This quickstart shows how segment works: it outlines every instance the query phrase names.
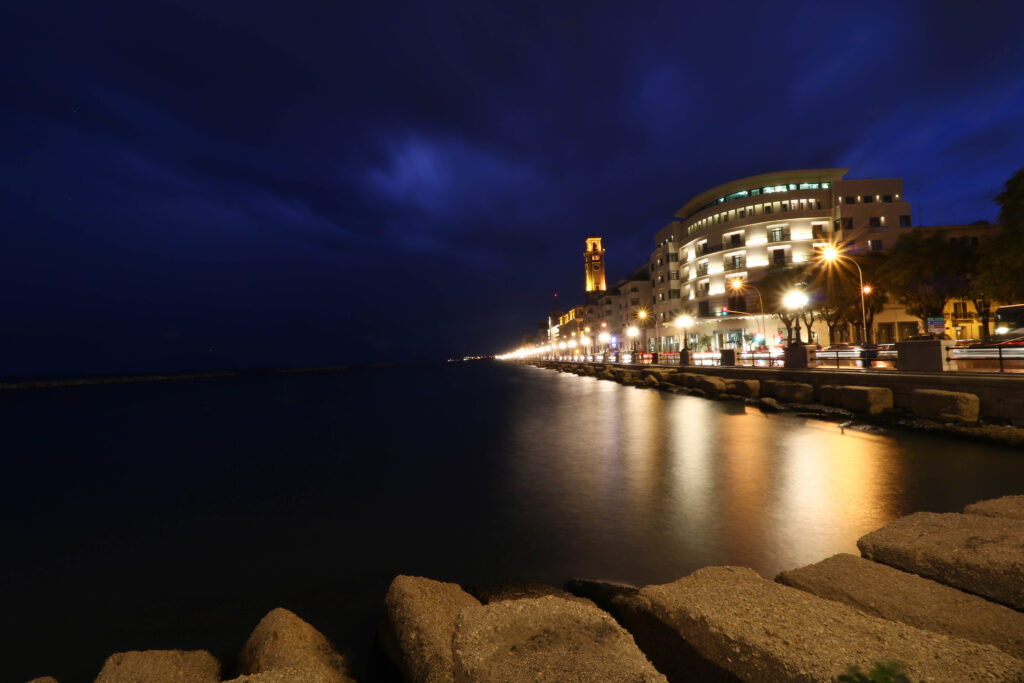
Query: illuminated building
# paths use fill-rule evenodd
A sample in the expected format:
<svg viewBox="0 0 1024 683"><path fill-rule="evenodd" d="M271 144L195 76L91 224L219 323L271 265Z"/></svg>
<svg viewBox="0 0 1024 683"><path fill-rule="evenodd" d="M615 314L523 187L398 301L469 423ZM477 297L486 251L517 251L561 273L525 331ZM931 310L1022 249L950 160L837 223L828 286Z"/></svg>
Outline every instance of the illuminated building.
<svg viewBox="0 0 1024 683"><path fill-rule="evenodd" d="M602 247L602 237L588 237L586 241L586 250L584 254L586 272L585 273L585 292L589 293L606 291L605 268L604 259L605 251Z"/></svg>
<svg viewBox="0 0 1024 683"><path fill-rule="evenodd" d="M756 295L751 291L736 293L727 284L737 278L754 284L767 272L813 259L815 248L830 243L843 243L847 250L883 249L911 226L910 207L903 197L901 179L842 180L848 169L813 169L769 173L731 181L703 192L689 200L655 236L656 249L651 254L654 316L659 328L657 346L663 350L679 348L680 339L669 323L684 312L696 318L694 337L711 337L713 348L740 348L744 335L753 335L759 311ZM778 329L769 329L770 339Z"/></svg>

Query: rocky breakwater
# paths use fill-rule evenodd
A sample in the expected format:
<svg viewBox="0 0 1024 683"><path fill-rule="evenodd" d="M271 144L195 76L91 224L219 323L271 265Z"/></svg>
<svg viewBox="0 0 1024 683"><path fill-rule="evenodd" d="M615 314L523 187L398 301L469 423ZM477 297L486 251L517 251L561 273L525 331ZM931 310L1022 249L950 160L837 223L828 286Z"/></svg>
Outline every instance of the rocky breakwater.
<svg viewBox="0 0 1024 683"><path fill-rule="evenodd" d="M976 503L955 514L915 513L860 538L861 557L844 554L782 573L773 582L744 567L707 567L667 584L637 587L583 579L569 580L564 590L534 582L505 582L485 587L467 587L426 578L401 575L394 579L385 596L379 643L403 680L415 682L494 681L833 681L845 674L869 672L882 664L898 666L910 681L1024 681L1024 494ZM239 652L237 670L225 677L220 662L206 651L157 650L111 654L95 680L99 683L339 683L353 681L347 661L324 636L293 613L279 607L263 617ZM30 683L57 683L53 678L39 678Z"/></svg>
<svg viewBox="0 0 1024 683"><path fill-rule="evenodd" d="M887 559L917 556L917 537L902 532L914 514L861 538L861 549L873 548L884 540L890 554L873 558L841 554L809 566L781 573L773 582L744 567L706 567L669 584L638 587L579 579L568 582L565 591L537 584L482 592L424 578L398 576L388 593L384 636L391 657L408 681L617 680L722 681L831 681L851 672L866 674L879 665L895 665L912 681L1024 681L1024 612L1013 606L1024 560L1024 495L969 505L953 527L958 530L927 555L928 577L886 563ZM977 544L998 543L1000 574L991 572L989 553L976 556ZM1016 529L1016 543L992 529ZM986 578L973 582L961 578L978 574Z"/></svg>
<svg viewBox="0 0 1024 683"><path fill-rule="evenodd" d="M347 661L319 631L293 613L283 608L277 608L268 613L257 625L238 654L236 672L225 677L221 663L209 651L155 650L120 652L108 657L95 680L96 683L254 683L350 683L356 679L350 677ZM51 677L34 679L29 683L58 683Z"/></svg>
<svg viewBox="0 0 1024 683"><path fill-rule="evenodd" d="M1003 424L986 423L979 418L980 397L972 393L921 389L910 390L903 405L899 405L892 389L881 386L816 384L773 379L763 380L716 375L710 367L697 372L685 368L543 361L531 361L524 364L620 383L624 385L720 400L741 400L766 412L788 411L829 419L850 419L866 424L899 427L1024 448L1024 428Z"/></svg>

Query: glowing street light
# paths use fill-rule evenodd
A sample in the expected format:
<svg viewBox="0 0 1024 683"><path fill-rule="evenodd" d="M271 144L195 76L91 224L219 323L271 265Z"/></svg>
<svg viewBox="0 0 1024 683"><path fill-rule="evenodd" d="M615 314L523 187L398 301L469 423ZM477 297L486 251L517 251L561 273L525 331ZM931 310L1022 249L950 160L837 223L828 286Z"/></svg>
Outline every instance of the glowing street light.
<svg viewBox="0 0 1024 683"><path fill-rule="evenodd" d="M829 265L843 259L852 263L856 266L858 272L862 317L861 321L862 325L861 344L865 346L868 342L866 329L866 317L865 294L870 294L871 290L871 286L865 286L863 282L863 275L862 270L858 263L854 260L843 256L835 246L830 245L822 251L822 259Z"/></svg>
<svg viewBox="0 0 1024 683"><path fill-rule="evenodd" d="M637 358L637 338L639 334L639 329L635 326L630 326L627 330L627 334L632 340L632 344L633 362L636 363L638 359Z"/></svg>
<svg viewBox="0 0 1024 683"><path fill-rule="evenodd" d="M675 326L681 330L680 334L683 337L684 343L682 350L689 351L688 340L688 335L685 331L689 329L694 323L694 319L687 315L683 315L676 318L674 322Z"/></svg>
<svg viewBox="0 0 1024 683"><path fill-rule="evenodd" d="M808 304L809 300L808 296L803 292L798 290L794 290L787 293L783 299L783 305L787 308L797 312ZM796 336L798 345L802 344L800 337L800 319L798 314L796 320ZM810 328L807 332L810 340Z"/></svg>
<svg viewBox="0 0 1024 683"><path fill-rule="evenodd" d="M740 278L736 278L731 281L731 286L734 291L741 292L746 286L754 289L758 296L759 304L761 313L762 333L762 338L766 346L767 344L767 328L765 318L765 311L762 296L760 290L755 286L745 282Z"/></svg>

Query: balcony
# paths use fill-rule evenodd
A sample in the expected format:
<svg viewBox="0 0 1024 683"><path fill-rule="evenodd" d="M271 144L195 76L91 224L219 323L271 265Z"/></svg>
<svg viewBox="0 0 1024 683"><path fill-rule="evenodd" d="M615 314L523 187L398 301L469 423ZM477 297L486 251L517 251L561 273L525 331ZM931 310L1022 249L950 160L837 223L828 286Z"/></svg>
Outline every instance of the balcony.
<svg viewBox="0 0 1024 683"><path fill-rule="evenodd" d="M696 247L696 256L703 256L712 253L720 251L723 249L723 245L712 245L707 243L703 243Z"/></svg>
<svg viewBox="0 0 1024 683"><path fill-rule="evenodd" d="M745 246L745 239L743 235L735 234L726 239L723 240L723 249L731 249Z"/></svg>
<svg viewBox="0 0 1024 683"><path fill-rule="evenodd" d="M791 240L790 230L786 229L782 230L777 229L768 231L767 239L769 243L774 243L787 241Z"/></svg>
<svg viewBox="0 0 1024 683"><path fill-rule="evenodd" d="M708 275L708 263L705 262L700 264L696 268L696 277L704 276Z"/></svg>

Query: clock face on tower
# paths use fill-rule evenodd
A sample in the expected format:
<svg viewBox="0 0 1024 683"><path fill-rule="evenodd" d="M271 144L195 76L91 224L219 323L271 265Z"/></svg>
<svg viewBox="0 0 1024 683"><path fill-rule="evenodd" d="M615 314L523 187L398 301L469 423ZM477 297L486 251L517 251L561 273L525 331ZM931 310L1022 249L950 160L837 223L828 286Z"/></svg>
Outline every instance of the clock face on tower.
<svg viewBox="0 0 1024 683"><path fill-rule="evenodd" d="M602 291L606 291L606 285L602 266L605 251L601 245L602 238L598 237L591 237L586 240L585 262L588 266L585 271L585 292Z"/></svg>

